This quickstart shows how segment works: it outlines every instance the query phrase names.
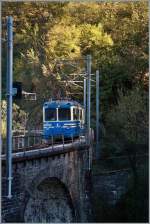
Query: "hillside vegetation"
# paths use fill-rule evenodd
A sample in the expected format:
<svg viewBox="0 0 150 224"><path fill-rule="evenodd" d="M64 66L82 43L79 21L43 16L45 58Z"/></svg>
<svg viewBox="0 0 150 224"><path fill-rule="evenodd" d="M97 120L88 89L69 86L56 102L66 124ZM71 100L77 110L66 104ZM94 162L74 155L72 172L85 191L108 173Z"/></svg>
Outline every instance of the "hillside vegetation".
<svg viewBox="0 0 150 224"><path fill-rule="evenodd" d="M110 156L127 155L129 159L129 163L133 173L133 188L129 194L131 197L131 202L127 199L127 204L135 205L139 198L144 201L144 207L146 199L143 200L141 192L145 191L146 181L141 183L141 178L137 169L136 154L143 154L148 152L148 2L144 1L136 2L115 2L111 3L105 2L86 3L64 2L2 2L2 38L6 38L6 17L10 15L13 16L14 26L14 62L13 66L14 74L14 80L23 82L23 89L28 92L35 92L37 95L37 101L15 101L15 107L28 117L27 122L22 123L21 119L13 123L15 128L22 128L23 124L27 128L42 127L42 103L50 98L67 97L83 102L83 83L73 83L68 81L82 81L83 77L80 74L85 72L86 66L84 58L87 54L91 54L92 58L92 75L98 68L100 72L100 115L101 157L106 158ZM6 42L2 42L2 74L3 100L5 100L6 88ZM91 114L92 128L95 128L96 113L95 110L95 83L92 84L91 105ZM5 129L6 112L3 115L3 129ZM137 197L134 198L133 189L137 188ZM137 214L142 206L138 204L139 206L135 212ZM4 102L4 112L6 108L6 104ZM139 192L137 186L141 186ZM131 220L134 220L134 213ZM115 167L117 163L115 160Z"/></svg>

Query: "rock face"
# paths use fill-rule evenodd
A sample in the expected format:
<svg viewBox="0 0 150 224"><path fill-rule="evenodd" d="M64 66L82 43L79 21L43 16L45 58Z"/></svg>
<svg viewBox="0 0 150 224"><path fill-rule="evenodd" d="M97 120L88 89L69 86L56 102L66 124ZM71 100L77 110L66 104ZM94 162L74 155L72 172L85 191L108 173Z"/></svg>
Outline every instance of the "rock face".
<svg viewBox="0 0 150 224"><path fill-rule="evenodd" d="M26 223L33 222L33 223L38 222L42 223L49 222L47 223L58 222L65 222L69 223L75 221L75 213L70 195L69 194L63 183L62 183L56 178L50 178L45 180L38 186L36 190L30 198L26 206L24 214L24 219Z"/></svg>
<svg viewBox="0 0 150 224"><path fill-rule="evenodd" d="M101 200L111 206L115 205L118 202L122 195L126 193L128 188L127 186L128 184L128 175L129 175L128 171L121 171L123 172L118 172L111 174L95 176L92 177L93 187L93 189L94 193L98 192L101 197Z"/></svg>
<svg viewBox="0 0 150 224"><path fill-rule="evenodd" d="M119 172L106 174L93 175L92 178L92 200L93 216L94 222L116 222L117 212L118 208L117 207L117 203L119 203L120 199L125 195L128 190L128 182L129 172L127 171L121 171L123 172Z"/></svg>

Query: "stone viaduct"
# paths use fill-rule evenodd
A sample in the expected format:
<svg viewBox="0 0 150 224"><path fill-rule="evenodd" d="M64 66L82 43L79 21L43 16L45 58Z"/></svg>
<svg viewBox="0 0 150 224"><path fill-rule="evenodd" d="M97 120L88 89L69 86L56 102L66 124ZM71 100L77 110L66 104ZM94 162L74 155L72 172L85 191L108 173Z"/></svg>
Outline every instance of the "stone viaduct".
<svg viewBox="0 0 150 224"><path fill-rule="evenodd" d="M41 149L37 149L23 152L13 153L13 169L12 192L12 198L8 200L6 189L6 164L5 155L2 156L2 222L46 223L57 222L90 222L91 211L90 202L90 177L89 164L90 166L89 154L93 150L85 143L74 142L74 143L65 144L64 147L61 145L57 145L54 147L49 147Z"/></svg>

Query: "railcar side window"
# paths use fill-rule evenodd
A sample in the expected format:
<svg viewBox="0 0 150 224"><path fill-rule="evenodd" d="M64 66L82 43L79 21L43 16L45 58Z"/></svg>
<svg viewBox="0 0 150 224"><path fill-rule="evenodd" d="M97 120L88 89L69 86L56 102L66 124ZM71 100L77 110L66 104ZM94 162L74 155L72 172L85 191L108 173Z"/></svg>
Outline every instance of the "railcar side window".
<svg viewBox="0 0 150 224"><path fill-rule="evenodd" d="M73 120L77 120L78 118L77 117L76 108L73 108Z"/></svg>
<svg viewBox="0 0 150 224"><path fill-rule="evenodd" d="M80 109L80 120L82 120L82 109Z"/></svg>
<svg viewBox="0 0 150 224"><path fill-rule="evenodd" d="M73 120L80 120L79 113L79 109L77 108L73 108Z"/></svg>
<svg viewBox="0 0 150 224"><path fill-rule="evenodd" d="M66 108L59 108L58 111L58 119L61 121L67 120L71 120L71 113L70 109Z"/></svg>
<svg viewBox="0 0 150 224"><path fill-rule="evenodd" d="M77 116L77 120L79 120L79 109L76 109Z"/></svg>
<svg viewBox="0 0 150 224"><path fill-rule="evenodd" d="M45 121L56 121L57 119L56 113L56 109L48 108L46 108L45 111Z"/></svg>

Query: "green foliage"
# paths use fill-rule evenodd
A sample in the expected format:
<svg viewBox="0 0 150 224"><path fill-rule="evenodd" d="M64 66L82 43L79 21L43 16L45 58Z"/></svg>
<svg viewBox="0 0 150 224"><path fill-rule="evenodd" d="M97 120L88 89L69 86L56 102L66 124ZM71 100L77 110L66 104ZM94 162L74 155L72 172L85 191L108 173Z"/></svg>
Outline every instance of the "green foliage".
<svg viewBox="0 0 150 224"><path fill-rule="evenodd" d="M88 24L84 24L80 26L81 28L81 39L80 37L81 46L83 54L91 53L93 57L100 49L101 49L109 47L113 45L113 42L111 37L105 33L101 24L95 25Z"/></svg>
<svg viewBox="0 0 150 224"><path fill-rule="evenodd" d="M135 145L138 144L147 144L148 146L148 97L146 93L141 91L141 90L137 88L125 94L124 96L122 92L119 92L119 96L118 105L112 108L112 110L107 114L106 121L106 128L108 131L106 135L108 134L109 138L105 141L108 141L110 145L115 145L116 150L118 148L122 149L125 147L123 147L126 143ZM112 150L114 150L115 153L115 149Z"/></svg>
<svg viewBox="0 0 150 224"><path fill-rule="evenodd" d="M142 89L147 89L149 81L144 78L148 71L148 6L146 2L110 3L94 2L96 3L77 3L73 2L57 3L34 3L30 2L26 3L22 2L15 3L7 2L3 2L2 7L2 19L5 24L7 15L12 15L14 20L14 79L23 82L23 86L24 90L37 93L39 105L37 107L42 106L43 101L51 97L64 96L70 96L82 102L83 98L82 95L76 95L76 93L83 92L81 87L77 84L67 83L62 84L62 80L82 80L78 74L83 72L85 66L84 62L78 62L75 67L71 66L72 61L68 63L60 61L62 59L68 59L75 60L89 53L92 55L92 74L96 69L100 69L100 80L101 92L100 96L102 120L105 122L107 114L117 101L118 97L118 93L121 88L124 93L139 86ZM2 82L4 91L6 80L6 49L3 43L2 50L3 55L2 68L3 78ZM95 88L92 88L92 109L95 105ZM2 30L2 36L5 37L6 31L5 26ZM92 120L94 123L95 117L95 111L92 111ZM29 111L30 104L26 102L25 104Z"/></svg>
<svg viewBox="0 0 150 224"><path fill-rule="evenodd" d="M13 106L13 130L17 130L18 132L18 130L25 129L26 127L27 118L28 114L24 111L21 109L20 108L17 104L14 103ZM2 120L2 137L5 138L6 136L6 122L7 106L7 102L4 100L3 99L1 104Z"/></svg>
<svg viewBox="0 0 150 224"><path fill-rule="evenodd" d="M126 144L131 145L136 154L136 144L148 144L148 56L148 2L140 1L138 2L78 2L56 2L2 2L2 23L6 25L6 17L12 14L14 22L14 52L13 56L14 66L14 80L22 81L24 90L30 92L36 92L37 96L37 102L31 102L23 101L14 106L14 118L13 127L18 129L27 126L32 129L36 125L41 125L42 121L42 108L43 102L52 97L56 97L71 96L79 101L83 102L83 89L79 84L67 83L62 82L63 80L74 81L84 80L79 74L85 72L85 61L76 61L90 52L92 56L92 73L95 73L96 68L100 70L100 109L101 115L102 149L103 153L109 155L122 153ZM3 95L5 99L6 79L6 43L2 42L2 79ZM127 197L125 209L132 207L134 209L134 204L142 205L136 201L141 201L142 197L135 198L132 190ZM92 127L95 127L95 87L91 87ZM6 102L2 102L2 132L5 137L6 130ZM6 39L6 26L2 26L2 37ZM66 62L61 59L69 59L72 61ZM25 116L28 116L27 124L24 119ZM131 217L134 221L134 212ZM135 211L140 213L140 208Z"/></svg>
<svg viewBox="0 0 150 224"><path fill-rule="evenodd" d="M80 30L73 25L65 25L60 23L60 24L55 25L52 30L49 31L47 35L47 50L46 52L50 59L51 56L51 59L58 58L62 58L64 59L66 57L72 59L80 56L80 49L79 44Z"/></svg>

